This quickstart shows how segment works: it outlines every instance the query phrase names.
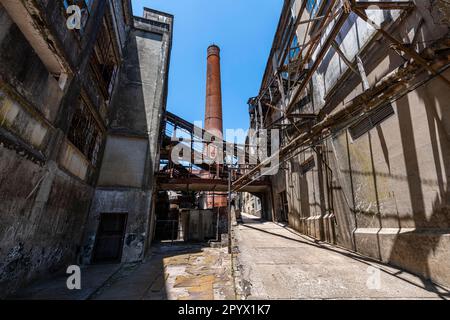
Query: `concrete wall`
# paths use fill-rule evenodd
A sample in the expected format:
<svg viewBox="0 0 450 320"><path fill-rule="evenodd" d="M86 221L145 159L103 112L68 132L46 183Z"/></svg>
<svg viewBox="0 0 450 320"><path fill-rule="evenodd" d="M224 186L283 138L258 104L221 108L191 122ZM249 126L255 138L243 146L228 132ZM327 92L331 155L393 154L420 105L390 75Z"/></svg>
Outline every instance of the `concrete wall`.
<svg viewBox="0 0 450 320"><path fill-rule="evenodd" d="M108 137L95 195L89 218L89 227L85 236L85 243L83 251L83 261L87 263L91 262L101 213L128 213L128 217L122 257L123 262L139 261L144 257L145 251L153 236L154 211L155 171L158 167L159 159L160 129L162 117L166 107L168 73L172 36L172 16L154 12L145 9L144 14L148 19L134 17L134 26L130 31L123 49L124 61L120 72L119 79L109 112Z"/></svg>
<svg viewBox="0 0 450 320"><path fill-rule="evenodd" d="M2 214L0 232L1 253L0 278L2 297L37 277L56 271L76 261L76 257L80 250L80 242L87 216L86 214L92 194L92 188L62 172L54 165L45 170L37 165L31 165L28 160L18 158L14 151L1 149L0 156L2 167L0 173L2 177L1 190L1 208Z"/></svg>
<svg viewBox="0 0 450 320"><path fill-rule="evenodd" d="M113 187L117 186L141 188L143 186L145 178L145 168L148 151L148 142L146 139L138 138L132 138L112 135L108 137L105 149L103 161L98 183L99 186L106 186Z"/></svg>
<svg viewBox="0 0 450 320"><path fill-rule="evenodd" d="M295 229L309 236L336 244L401 267L445 285L450 285L450 242L449 213L450 207L449 184L450 120L445 109L449 102L448 86L437 77L391 103L395 113L358 139L353 139L347 130L336 127L333 137L320 144L318 150L309 150L292 159L272 178L273 200L276 215L274 219L279 219L279 193L286 190L289 204L289 224ZM330 49L315 73L309 89L314 101L303 108L303 113L320 112L324 115L334 112L363 92L360 76L351 72L334 49ZM406 61L390 48L387 43L376 38L373 28L351 15L337 38L339 46L349 60L354 61L356 54L360 54L370 87L376 84L384 77ZM378 13L368 11L372 18L386 27L392 35L406 43L416 39L415 50L421 52L434 41L448 37L448 11L443 3L430 6L430 1L415 1L417 8L399 25L394 24L398 15L397 11ZM316 164L305 173L302 167L311 156ZM307 30L302 26L298 31L299 38L303 39L301 33ZM281 115L273 112L272 121ZM417 76L417 82L427 75ZM448 79L450 72L444 73Z"/></svg>
<svg viewBox="0 0 450 320"><path fill-rule="evenodd" d="M354 234L357 251L409 269L414 272L430 277L441 283L448 284L450 271L448 263L450 256L449 244L450 217L449 213L450 207L449 185L450 171L449 155L450 149L450 118L445 115L444 109L450 96L441 80L435 79L397 101L394 106L396 114L362 137L354 141L344 132L336 136L330 143L339 166L338 171L346 198L355 200L350 202L351 210L355 213ZM338 230L338 234L347 233L349 230ZM336 211L336 215L343 215L345 212Z"/></svg>
<svg viewBox="0 0 450 320"><path fill-rule="evenodd" d="M122 254L122 262L129 262L138 261L144 257L144 249L145 242L148 236L148 228L151 199L151 193L139 190L117 190L96 188L94 199L91 206L82 255L82 263L87 264L92 263L92 255L94 248L101 213L124 213L128 214Z"/></svg>
<svg viewBox="0 0 450 320"><path fill-rule="evenodd" d="M34 51L18 27L13 21L5 10L0 9L0 23L1 27L0 36L1 45L0 66L0 71L4 80L8 82L32 104L36 107L39 112L49 121L53 122L55 120L63 94L63 90L59 87L58 82L49 72L39 57Z"/></svg>
<svg viewBox="0 0 450 320"><path fill-rule="evenodd" d="M38 277L64 269L67 265L78 263L77 257L81 251L82 239L94 190L94 181L97 174L97 165L70 142L67 136L75 109L79 104L82 95L90 107L88 112L95 118L100 129L105 125L107 102L100 94L88 68L88 64L101 22L107 9L106 1L94 1L93 10L87 24L84 36L80 40L75 31L67 30L62 1L12 1L2 0L0 4L0 299ZM101 150L97 150L96 158L101 158Z"/></svg>

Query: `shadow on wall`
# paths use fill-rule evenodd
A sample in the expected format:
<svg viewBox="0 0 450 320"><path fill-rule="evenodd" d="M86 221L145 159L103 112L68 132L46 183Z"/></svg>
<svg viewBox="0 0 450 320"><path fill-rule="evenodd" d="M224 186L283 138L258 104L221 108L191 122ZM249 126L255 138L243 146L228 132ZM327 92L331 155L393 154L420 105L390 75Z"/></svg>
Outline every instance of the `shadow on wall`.
<svg viewBox="0 0 450 320"><path fill-rule="evenodd" d="M421 152L416 143L415 135L420 137L420 129L416 124L420 124L412 114L416 108L412 106L407 96L397 102L399 123L406 167L406 172L412 209L412 216L416 230L412 232L399 233L396 237L388 261L396 265L407 267L410 271L424 276L444 285L450 285L450 243L449 239L450 217L450 142L449 138L450 118L449 114L438 109L448 107L448 95L444 94L448 89L441 80L435 79L427 85L417 90L420 103L419 108L425 108L426 119L421 121L426 121L431 144L433 163L420 162L417 155ZM426 172L436 172L437 180L437 188L434 200L425 197L423 189L424 184L420 176ZM432 213L428 216L426 205L428 201L433 201L432 208Z"/></svg>
<svg viewBox="0 0 450 320"><path fill-rule="evenodd" d="M301 233L308 234L307 227L305 223L306 219L311 216L311 205L309 199L309 188L310 188L307 177L301 173L302 169L300 163L300 156L304 162L304 156L301 155L290 160L290 165L292 169L292 174L288 178L288 186L290 190L289 195L289 214L290 224ZM299 204L299 207L295 204Z"/></svg>
<svg viewBox="0 0 450 320"><path fill-rule="evenodd" d="M409 94L396 102L398 125L391 121L389 126L385 125L378 126L368 133L368 159L366 167L359 165L357 152L352 160L348 141L345 149L337 147L337 154L342 160L336 159L337 163L330 157L335 172L342 173L342 177L335 182L335 210L338 222L338 243L350 249L349 240L355 239L355 249L359 252L380 259L446 286L450 285L450 196L450 115L444 111L449 102L448 89L442 81L435 79L426 85ZM345 190L352 191L354 181L358 181L365 189L370 190L367 184L361 184L362 180L373 183L373 202L377 204L370 209L358 206L353 210L352 198L345 195ZM355 236L348 239L346 233L353 224L353 214L360 232ZM401 194L391 202L391 194L387 200L387 195L400 187ZM376 167L385 165L388 172L377 172ZM399 135L389 136L385 132L395 133L399 129ZM360 202L366 200L369 196L363 195ZM398 156L400 164L393 161ZM344 186L348 179L350 186ZM395 173L400 170L400 174Z"/></svg>

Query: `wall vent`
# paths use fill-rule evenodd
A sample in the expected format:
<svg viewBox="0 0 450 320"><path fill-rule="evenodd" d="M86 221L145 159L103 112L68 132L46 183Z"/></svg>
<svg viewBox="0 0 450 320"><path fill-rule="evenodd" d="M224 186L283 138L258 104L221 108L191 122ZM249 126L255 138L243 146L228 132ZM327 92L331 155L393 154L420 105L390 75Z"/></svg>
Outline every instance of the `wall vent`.
<svg viewBox="0 0 450 320"><path fill-rule="evenodd" d="M349 128L349 132L353 140L355 140L362 136L369 131L391 116L395 114L394 110L391 104L387 104L379 107L368 115L366 116L360 121L354 125Z"/></svg>

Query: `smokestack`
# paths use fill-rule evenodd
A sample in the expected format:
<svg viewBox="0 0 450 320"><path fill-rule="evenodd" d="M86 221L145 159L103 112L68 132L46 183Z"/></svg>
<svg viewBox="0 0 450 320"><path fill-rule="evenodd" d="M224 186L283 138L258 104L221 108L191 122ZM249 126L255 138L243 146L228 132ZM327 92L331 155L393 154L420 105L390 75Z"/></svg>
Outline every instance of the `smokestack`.
<svg viewBox="0 0 450 320"><path fill-rule="evenodd" d="M210 45L207 50L207 73L206 96L205 125L205 130L214 136L223 139L223 134L222 101L221 82L220 53L220 48L216 45ZM211 164L213 168L215 162L215 176L220 178L220 164L223 160L222 155L214 144L209 144L205 149L208 160L213 162ZM227 195L217 195L213 192L212 194L207 193L205 198L207 208L212 208L227 207ZM213 170L211 172L212 176L214 176Z"/></svg>
<svg viewBox="0 0 450 320"><path fill-rule="evenodd" d="M207 51L207 74L206 97L205 126L205 130L218 137L223 138L223 130L222 107L221 77L220 62L220 48L216 45L211 45Z"/></svg>

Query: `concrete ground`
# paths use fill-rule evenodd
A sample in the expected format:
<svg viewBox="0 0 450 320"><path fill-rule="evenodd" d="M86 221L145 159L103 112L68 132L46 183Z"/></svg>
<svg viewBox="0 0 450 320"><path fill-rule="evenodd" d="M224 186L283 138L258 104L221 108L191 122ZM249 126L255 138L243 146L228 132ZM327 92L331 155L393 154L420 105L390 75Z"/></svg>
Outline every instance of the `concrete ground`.
<svg viewBox="0 0 450 320"><path fill-rule="evenodd" d="M66 286L67 275L63 274L50 279L39 281L17 293L12 299L105 300L221 300L248 299L450 299L450 292L444 288L404 271L330 245L314 241L282 225L269 222L262 222L255 217L243 214L243 224L235 224L233 233L235 254L233 260L228 253L227 248L213 248L199 244L168 243L153 246L151 254L143 263L87 266L82 269L82 290L68 290Z"/></svg>
<svg viewBox="0 0 450 320"><path fill-rule="evenodd" d="M168 244L155 245L149 258L144 263L107 265L95 265L84 267L81 272L82 286L81 290L68 290L66 286L67 275L63 275L40 281L18 292L12 299L67 300L166 300L223 300L236 298L231 269L232 263L227 248L214 248L203 246L199 244L189 244L175 243L174 245Z"/></svg>
<svg viewBox="0 0 450 320"><path fill-rule="evenodd" d="M189 244L176 244L172 246L168 244L154 246L151 258L142 264L130 265L123 268L101 288L95 293L92 299L109 300L123 299L142 300L215 300L235 299L234 283L231 272L231 258L226 248L213 248Z"/></svg>
<svg viewBox="0 0 450 320"><path fill-rule="evenodd" d="M19 291L8 299L27 300L88 300L105 282L122 268L122 265L118 264L106 264L104 265L94 265L81 268L81 290L69 290L66 284L68 275L64 274L57 274L51 277L33 282L31 285Z"/></svg>
<svg viewBox="0 0 450 320"><path fill-rule="evenodd" d="M255 217L243 214L243 224L235 226L234 237L238 252L236 265L239 270L242 295L249 299L450 299L450 292L444 288L399 269L379 263L373 260L327 244L317 242L294 231L282 225L269 222L261 222Z"/></svg>

